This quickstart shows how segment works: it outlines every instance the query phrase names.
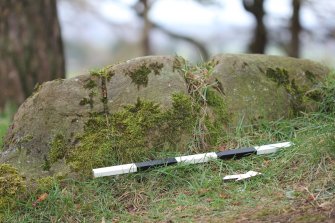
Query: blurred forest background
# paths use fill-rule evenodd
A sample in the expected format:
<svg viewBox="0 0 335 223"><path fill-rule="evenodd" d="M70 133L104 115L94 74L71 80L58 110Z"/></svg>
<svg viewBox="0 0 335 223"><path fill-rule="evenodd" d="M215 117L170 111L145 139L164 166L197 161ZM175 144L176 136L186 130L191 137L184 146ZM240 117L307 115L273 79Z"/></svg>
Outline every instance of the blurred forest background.
<svg viewBox="0 0 335 223"><path fill-rule="evenodd" d="M139 56L160 54L181 55L194 62L205 60L218 53L256 53L293 56L312 59L334 67L335 63L335 1L325 0L136 0L0 0L0 113L8 112L8 107L14 107L20 104L33 92L37 85L45 81L60 78L71 77L85 73L89 70Z"/></svg>

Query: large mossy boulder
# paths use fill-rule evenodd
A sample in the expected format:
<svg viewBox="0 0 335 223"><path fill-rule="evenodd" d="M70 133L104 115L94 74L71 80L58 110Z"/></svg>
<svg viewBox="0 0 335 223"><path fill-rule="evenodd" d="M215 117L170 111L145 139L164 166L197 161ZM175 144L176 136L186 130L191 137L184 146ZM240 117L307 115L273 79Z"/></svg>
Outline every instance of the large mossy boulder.
<svg viewBox="0 0 335 223"><path fill-rule="evenodd" d="M246 123L253 123L260 119L272 120L298 115L300 111L309 111L315 108L313 89L329 72L327 68L311 61L280 57L256 55L217 55L208 62L196 65L192 65L181 57L161 56L153 56L134 59L70 79L47 82L40 86L37 91L22 104L15 116L4 142L4 150L1 155L0 162L14 164L25 176L48 175L63 172L78 171L88 174L92 168L156 158L170 154L206 151L224 142L226 130L242 120Z"/></svg>
<svg viewBox="0 0 335 223"><path fill-rule="evenodd" d="M50 81L41 85L34 94L23 103L16 114L4 142L4 151L1 156L1 162L7 162L16 166L26 175L40 173L42 169L47 173L51 172L68 171L68 165L64 165L64 157L73 157L70 150L83 144L79 140L85 132L100 131L104 133L104 126L99 125L99 121L106 123L112 114L132 119L121 113L131 108L124 108L128 105L148 106L147 111L148 118L157 110L167 110L172 107L172 94L187 94L185 82L179 72L173 70L174 57L158 56L134 59L123 63L84 75L69 79ZM98 147L105 142L95 142L102 139L97 136L92 142L92 146ZM93 147L90 156L100 156ZM138 125L146 120L136 120ZM103 139L112 143L112 138ZM111 122L109 128L115 128ZM129 137L136 135L133 131ZM86 163L84 159L80 164ZM142 131L134 128L133 130Z"/></svg>
<svg viewBox="0 0 335 223"><path fill-rule="evenodd" d="M297 115L301 112L312 111L316 109L315 99L317 98L316 92L312 90L323 81L325 76L329 73L329 69L321 64L308 60L277 56L250 54L237 55L235 54L224 54L218 55L213 58L217 63L213 75L221 84L223 93L225 94L225 100L232 117L231 124L236 125L239 121L245 124L249 124L260 119L271 120L275 120L284 117L292 117Z"/></svg>

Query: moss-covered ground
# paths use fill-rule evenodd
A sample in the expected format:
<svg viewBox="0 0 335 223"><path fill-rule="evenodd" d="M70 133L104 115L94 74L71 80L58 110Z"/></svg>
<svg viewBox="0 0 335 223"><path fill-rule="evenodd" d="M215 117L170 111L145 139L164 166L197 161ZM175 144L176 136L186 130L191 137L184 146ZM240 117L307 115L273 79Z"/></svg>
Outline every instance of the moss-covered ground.
<svg viewBox="0 0 335 223"><path fill-rule="evenodd" d="M330 222L334 220L335 190L335 116L321 113L315 113L287 121L280 121L245 127L238 129L229 136L230 142L237 146L259 145L264 143L291 140L295 145L276 154L265 156L251 156L238 160L220 161L216 160L206 164L172 166L134 174L96 179L50 179L30 185L19 198L15 198L13 206L2 209L2 218L4 222L101 222L103 218L107 222L249 222L270 221L283 222ZM222 177L227 174L242 173L250 170L260 171L263 175L244 182L223 182ZM39 197L47 193L47 197L43 199Z"/></svg>
<svg viewBox="0 0 335 223"><path fill-rule="evenodd" d="M16 192L9 203L0 209L0 221L7 222L335 222L335 80L333 76L320 90L323 99L318 113L303 114L295 119L270 122L263 121L249 126L240 126L227 132L213 150L224 150L230 148L258 145L282 141L292 141L294 145L275 154L260 156L250 156L242 159L225 161L215 160L207 164L170 166L133 174L93 179L85 177L59 178L48 177L28 182L24 190L10 190ZM130 113L137 109L146 112L150 111L150 119L156 124L156 119L164 114L151 102L140 101L136 104L125 108L124 113ZM243 182L223 182L222 177L228 174L243 173L250 170L259 171L262 175ZM146 126L137 125L141 116L126 114L136 123L131 128L143 132ZM98 116L92 124L92 128L102 124L106 128L107 123L104 116ZM114 126L113 121L121 128L117 131L127 131L127 127L118 122L116 117L108 122L109 127ZM55 143L55 149L62 143L60 136ZM161 156L171 156L171 153L162 151ZM0 176L16 177L15 173ZM59 158L57 151L53 157ZM180 107L174 105L173 110ZM1 178L3 182L8 178Z"/></svg>

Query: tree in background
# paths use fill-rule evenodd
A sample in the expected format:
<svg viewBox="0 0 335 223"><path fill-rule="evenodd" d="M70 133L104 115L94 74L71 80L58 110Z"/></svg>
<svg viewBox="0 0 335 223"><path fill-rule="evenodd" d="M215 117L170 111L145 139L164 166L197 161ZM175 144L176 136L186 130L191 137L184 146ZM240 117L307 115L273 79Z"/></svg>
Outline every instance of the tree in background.
<svg viewBox="0 0 335 223"><path fill-rule="evenodd" d="M0 109L4 107L5 103L9 100L19 104L33 92L35 85L53 79L65 77L65 66L60 27L57 14L56 0L27 0L23 1L9 0L1 0L0 4L0 83L1 94L0 95Z"/></svg>
<svg viewBox="0 0 335 223"><path fill-rule="evenodd" d="M291 32L291 41L290 46L288 51L288 55L294 57L299 57L300 53L300 33L302 28L301 25L300 20L300 16L301 0L292 0L292 13L290 30Z"/></svg>
<svg viewBox="0 0 335 223"><path fill-rule="evenodd" d="M201 43L195 39L190 37L179 34L169 30L155 22L151 20L150 21L149 14L150 10L156 1L148 0L138 0L138 1L133 8L134 8L136 12L139 17L143 22L143 32L142 39L143 55L148 55L153 54L153 50L151 49L150 40L150 33L152 29L156 29L160 31L173 38L182 40L187 42L191 44L197 49L198 49L200 53L203 60L207 60L209 57L209 53L205 46ZM198 0L199 3L203 4L205 4L200 1Z"/></svg>
<svg viewBox="0 0 335 223"><path fill-rule="evenodd" d="M267 31L264 23L263 18L265 15L264 4L264 0L243 0L243 5L246 11L250 12L255 18L256 20L256 27L254 33L253 39L249 46L249 50L251 53L255 53L264 54L265 52L266 47L267 43Z"/></svg>
<svg viewBox="0 0 335 223"><path fill-rule="evenodd" d="M143 55L151 55L153 51L152 51L150 42L151 44L150 33L152 28L152 24L149 18L149 12L151 8L152 4L152 1L144 0L139 0L135 6L136 7L134 7L138 15L139 15L143 22L142 42Z"/></svg>

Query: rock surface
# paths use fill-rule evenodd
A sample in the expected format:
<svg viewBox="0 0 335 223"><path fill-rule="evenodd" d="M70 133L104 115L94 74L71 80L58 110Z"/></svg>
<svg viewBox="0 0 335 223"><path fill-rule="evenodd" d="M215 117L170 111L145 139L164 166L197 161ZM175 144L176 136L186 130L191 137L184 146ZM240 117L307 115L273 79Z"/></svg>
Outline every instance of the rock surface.
<svg viewBox="0 0 335 223"><path fill-rule="evenodd" d="M4 142L4 149L0 158L0 163L9 163L17 167L25 176L40 174L53 174L61 171L70 172L68 163L71 158L71 151L83 146L85 133L95 125L98 132L102 131L98 125L106 117L106 127L102 130L107 132L107 139L117 133L122 138L136 138L136 129L140 137L144 136L146 140L131 144L140 149L147 146L156 149L157 145L166 145L164 134L172 130L177 132L176 139L182 137L185 142L195 140L194 134L185 134L188 125L182 119L187 117L192 124L201 124L210 130L236 124L242 120L246 123L253 123L259 119L274 120L284 117L292 117L302 111L312 111L316 103L309 99L308 92L321 81L329 72L328 68L312 61L284 57L257 55L241 55L223 54L213 57L209 64L194 66L173 56L154 56L138 58L106 68L100 71L64 80L57 80L44 83L37 91L22 104L15 116ZM50 162L51 147L56 145L61 154L55 154L57 162ZM153 116L160 117L151 121L147 128L139 128L147 123L142 120ZM213 114L203 114L201 106L208 106ZM100 142L96 142L97 150L87 154L99 154ZM212 140L206 144L215 146L219 141ZM204 99L204 89L209 89L208 98ZM133 130L127 121L137 122ZM119 142L104 145L104 153L107 148ZM111 153L121 153L115 147ZM148 112L138 116L135 112ZM139 110L140 106L150 106ZM148 150L149 154L157 150ZM138 99L149 102L141 103ZM151 141L160 142L156 145ZM167 120L167 125L161 121ZM173 114L179 118L172 118ZM191 109L186 106L193 105ZM120 117L126 119L120 121ZM106 165L103 161L100 165Z"/></svg>
<svg viewBox="0 0 335 223"><path fill-rule="evenodd" d="M328 68L318 63L308 60L277 56L250 54L221 54L212 58L218 62L213 73L213 77L217 79L222 85L229 111L233 114L231 122L235 126L239 121L248 124L259 119L274 120L284 117L292 117L302 111L311 111L315 109L315 102L311 101L307 92L319 84L330 71Z"/></svg>
<svg viewBox="0 0 335 223"><path fill-rule="evenodd" d="M113 76L111 81L107 82L106 87L107 87L108 107L111 112L119 110L124 105L136 103L138 97L141 98L159 103L165 107L170 107L172 102L171 97L172 93L180 92L187 93L186 89L186 84L182 75L173 68L174 57L160 56L153 57L145 57L133 59L123 63L113 66L110 70Z"/></svg>

